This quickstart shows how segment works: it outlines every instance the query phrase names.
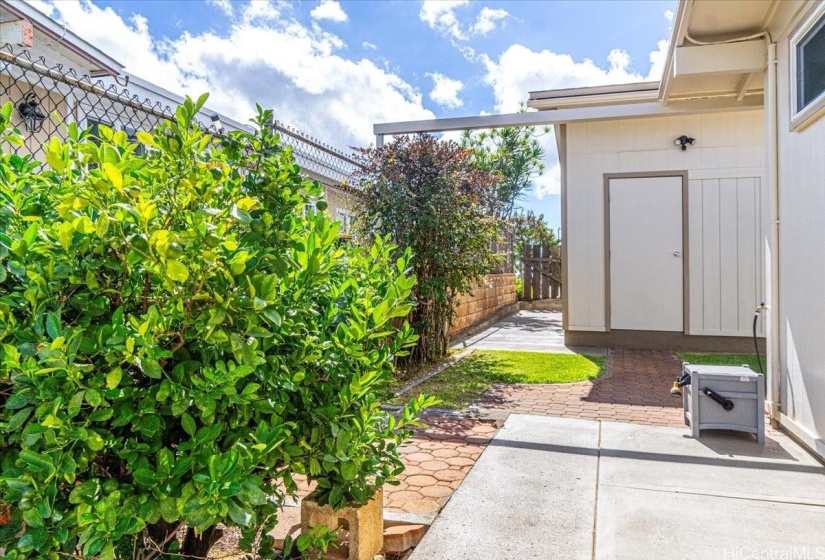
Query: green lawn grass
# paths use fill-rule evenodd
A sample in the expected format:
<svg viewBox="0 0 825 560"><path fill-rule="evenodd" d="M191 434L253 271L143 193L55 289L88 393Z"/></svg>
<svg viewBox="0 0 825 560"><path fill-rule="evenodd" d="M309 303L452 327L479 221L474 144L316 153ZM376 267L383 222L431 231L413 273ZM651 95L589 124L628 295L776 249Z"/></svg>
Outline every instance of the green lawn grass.
<svg viewBox="0 0 825 560"><path fill-rule="evenodd" d="M739 366L746 364L756 373L760 373L758 362L755 354L705 354L678 352L676 355L680 361L693 364L712 365ZM766 358L762 356L763 366Z"/></svg>
<svg viewBox="0 0 825 560"><path fill-rule="evenodd" d="M593 379L601 375L605 369L606 357L596 356L510 351L477 351L408 392L392 400L391 404L400 404L417 394L433 395L443 401L437 407L456 410L464 409L474 401L495 383L565 383Z"/></svg>

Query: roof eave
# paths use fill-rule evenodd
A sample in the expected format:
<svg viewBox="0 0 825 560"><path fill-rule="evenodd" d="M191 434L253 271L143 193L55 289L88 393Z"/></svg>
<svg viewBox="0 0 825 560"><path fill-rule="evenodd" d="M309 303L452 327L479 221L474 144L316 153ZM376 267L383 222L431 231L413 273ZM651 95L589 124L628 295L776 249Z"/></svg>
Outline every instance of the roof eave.
<svg viewBox="0 0 825 560"><path fill-rule="evenodd" d="M684 40L687 30L687 26L689 22L689 16L694 0L679 0L679 4L674 19L673 31L667 54L662 78L658 96L661 103L667 104L673 79L673 61L675 54L675 50Z"/></svg>
<svg viewBox="0 0 825 560"><path fill-rule="evenodd" d="M114 76L120 75L124 65L107 55L60 24L50 17L29 4L22 0L3 0L2 4L5 9L19 17L31 21L34 27L56 41L60 41L62 45L75 54L95 65L99 70Z"/></svg>
<svg viewBox="0 0 825 560"><path fill-rule="evenodd" d="M564 97L535 98L528 101L527 106L534 109L543 110L604 105L640 103L658 100L658 86L634 91L595 92L591 94L583 93L579 95Z"/></svg>

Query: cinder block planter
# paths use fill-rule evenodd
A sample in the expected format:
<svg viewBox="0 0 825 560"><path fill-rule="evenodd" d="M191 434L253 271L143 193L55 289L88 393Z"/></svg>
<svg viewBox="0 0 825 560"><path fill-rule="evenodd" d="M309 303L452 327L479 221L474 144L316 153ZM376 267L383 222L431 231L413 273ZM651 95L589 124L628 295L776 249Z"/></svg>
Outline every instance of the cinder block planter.
<svg viewBox="0 0 825 560"><path fill-rule="evenodd" d="M383 491L379 490L367 504L350 506L335 512L329 505L321 506L314 500L314 495L310 494L301 502L301 529L309 526L326 525L332 531L340 530L338 546L328 554L327 558L336 559L341 558L349 560L373 560L383 549Z"/></svg>

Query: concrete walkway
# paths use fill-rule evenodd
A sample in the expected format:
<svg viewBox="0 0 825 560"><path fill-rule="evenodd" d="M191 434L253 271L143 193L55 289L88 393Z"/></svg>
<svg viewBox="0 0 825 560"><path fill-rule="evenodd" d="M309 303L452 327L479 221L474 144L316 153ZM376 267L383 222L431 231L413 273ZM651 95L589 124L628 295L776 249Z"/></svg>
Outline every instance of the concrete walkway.
<svg viewBox="0 0 825 560"><path fill-rule="evenodd" d="M562 353L581 353L593 355L606 355L606 348L583 347L565 346L562 324L562 313L554 311L531 311L523 310L496 323L490 328L467 339L459 346L487 350L509 350Z"/></svg>
<svg viewBox="0 0 825 560"><path fill-rule="evenodd" d="M825 468L784 435L769 430L764 446L756 444L750 436L722 433L695 440L687 436L687 429L513 414L500 430L412 555L410 560L542 560L550 558L613 559L664 559L825 558Z"/></svg>

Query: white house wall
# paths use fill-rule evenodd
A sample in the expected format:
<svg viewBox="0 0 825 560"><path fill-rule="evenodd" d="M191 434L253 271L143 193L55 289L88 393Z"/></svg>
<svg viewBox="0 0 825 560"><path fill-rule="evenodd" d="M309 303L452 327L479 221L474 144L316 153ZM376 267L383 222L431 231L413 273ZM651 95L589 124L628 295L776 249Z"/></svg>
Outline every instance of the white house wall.
<svg viewBox="0 0 825 560"><path fill-rule="evenodd" d="M610 173L688 171L688 205L689 335L749 336L755 307L763 297L763 267L760 255L760 234L767 205L764 200L764 160L765 154L763 110L570 124L566 126L567 159L566 174L567 330L606 331L604 175ZM674 139L684 134L696 138L696 143L683 152L674 144Z"/></svg>
<svg viewBox="0 0 825 560"><path fill-rule="evenodd" d="M786 35L778 39L778 150L780 231L779 236L779 320L781 381L780 400L782 414L794 424L800 435L825 455L825 298L821 292L825 275L825 137L825 116L813 121L802 130L790 131L791 101L790 97L789 46Z"/></svg>

